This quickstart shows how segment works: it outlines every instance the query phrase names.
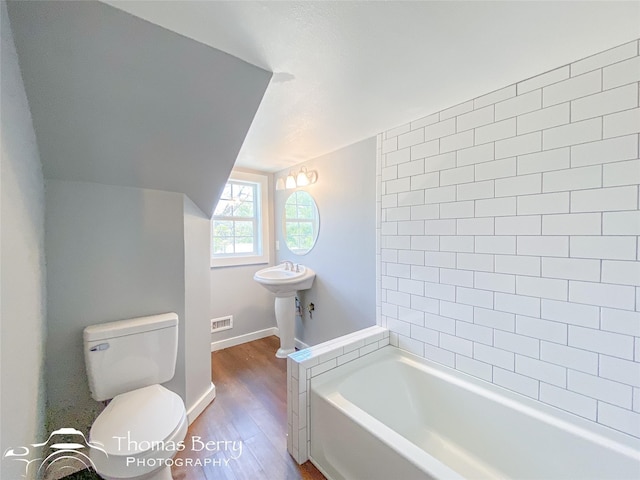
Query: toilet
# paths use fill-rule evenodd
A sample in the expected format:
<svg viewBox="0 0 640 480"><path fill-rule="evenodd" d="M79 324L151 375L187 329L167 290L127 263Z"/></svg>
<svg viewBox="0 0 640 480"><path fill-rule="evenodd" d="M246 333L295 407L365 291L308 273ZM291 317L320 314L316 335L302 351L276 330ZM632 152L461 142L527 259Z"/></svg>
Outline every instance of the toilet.
<svg viewBox="0 0 640 480"><path fill-rule="evenodd" d="M172 480L170 468L173 458L179 450L183 449L188 423L185 407L181 397L159 384L169 380L174 376L178 344L178 317L175 312L98 324L86 327L83 334L86 369L92 396L97 401L112 400L94 422L89 433L90 457L97 473L106 480L138 479L143 480Z"/></svg>

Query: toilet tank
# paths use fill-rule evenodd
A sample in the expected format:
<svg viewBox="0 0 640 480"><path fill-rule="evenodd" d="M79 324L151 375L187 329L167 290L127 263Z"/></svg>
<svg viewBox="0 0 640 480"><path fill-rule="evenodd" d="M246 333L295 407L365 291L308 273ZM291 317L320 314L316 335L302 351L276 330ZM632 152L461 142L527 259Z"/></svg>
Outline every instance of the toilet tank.
<svg viewBox="0 0 640 480"><path fill-rule="evenodd" d="M174 313L162 314L104 323L86 327L83 333L85 361L90 390L93 398L98 401L108 400L120 394L150 385L166 382L174 377L178 344L178 316Z"/></svg>

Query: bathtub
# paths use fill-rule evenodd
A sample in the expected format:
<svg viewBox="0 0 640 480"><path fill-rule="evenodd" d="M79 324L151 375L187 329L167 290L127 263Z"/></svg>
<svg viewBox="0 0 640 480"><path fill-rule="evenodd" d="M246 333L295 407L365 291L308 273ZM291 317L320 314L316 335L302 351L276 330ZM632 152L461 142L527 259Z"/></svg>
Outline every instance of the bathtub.
<svg viewBox="0 0 640 480"><path fill-rule="evenodd" d="M488 383L389 346L312 378L310 393L310 459L329 480L508 479L611 479L640 479L640 440Z"/></svg>

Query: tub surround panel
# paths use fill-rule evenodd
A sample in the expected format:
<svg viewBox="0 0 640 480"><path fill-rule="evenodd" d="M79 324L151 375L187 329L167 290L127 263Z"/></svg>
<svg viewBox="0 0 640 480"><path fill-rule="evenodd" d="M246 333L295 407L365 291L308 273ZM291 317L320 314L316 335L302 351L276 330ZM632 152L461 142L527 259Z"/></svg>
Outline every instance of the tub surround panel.
<svg viewBox="0 0 640 480"><path fill-rule="evenodd" d="M287 357L287 450L300 465L309 459L309 410L308 395L311 378L316 376L389 345L389 330L377 326L372 326L296 352Z"/></svg>
<svg viewBox="0 0 640 480"><path fill-rule="evenodd" d="M380 134L377 141L376 257L377 325L389 328L391 344L636 437L640 421L637 379L640 371L640 346L639 169L639 41L634 41L526 80Z"/></svg>

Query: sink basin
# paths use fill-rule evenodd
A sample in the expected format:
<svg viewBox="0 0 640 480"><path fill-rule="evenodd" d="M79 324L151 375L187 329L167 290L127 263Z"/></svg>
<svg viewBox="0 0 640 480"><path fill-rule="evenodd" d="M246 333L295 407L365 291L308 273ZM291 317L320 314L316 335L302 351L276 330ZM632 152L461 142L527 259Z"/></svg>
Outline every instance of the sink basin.
<svg viewBox="0 0 640 480"><path fill-rule="evenodd" d="M275 294L275 313L280 341L280 347L276 353L277 358L285 358L295 351L295 320L296 316L295 303L295 298L297 291L310 289L316 276L314 270L298 264L295 268L286 268L286 264L265 268L255 273L254 280L270 291Z"/></svg>
<svg viewBox="0 0 640 480"><path fill-rule="evenodd" d="M278 296L294 296L296 291L309 289L312 285L315 277L315 272L309 268L298 264L298 271L285 269L285 264L263 269L255 273L254 280L270 291Z"/></svg>

